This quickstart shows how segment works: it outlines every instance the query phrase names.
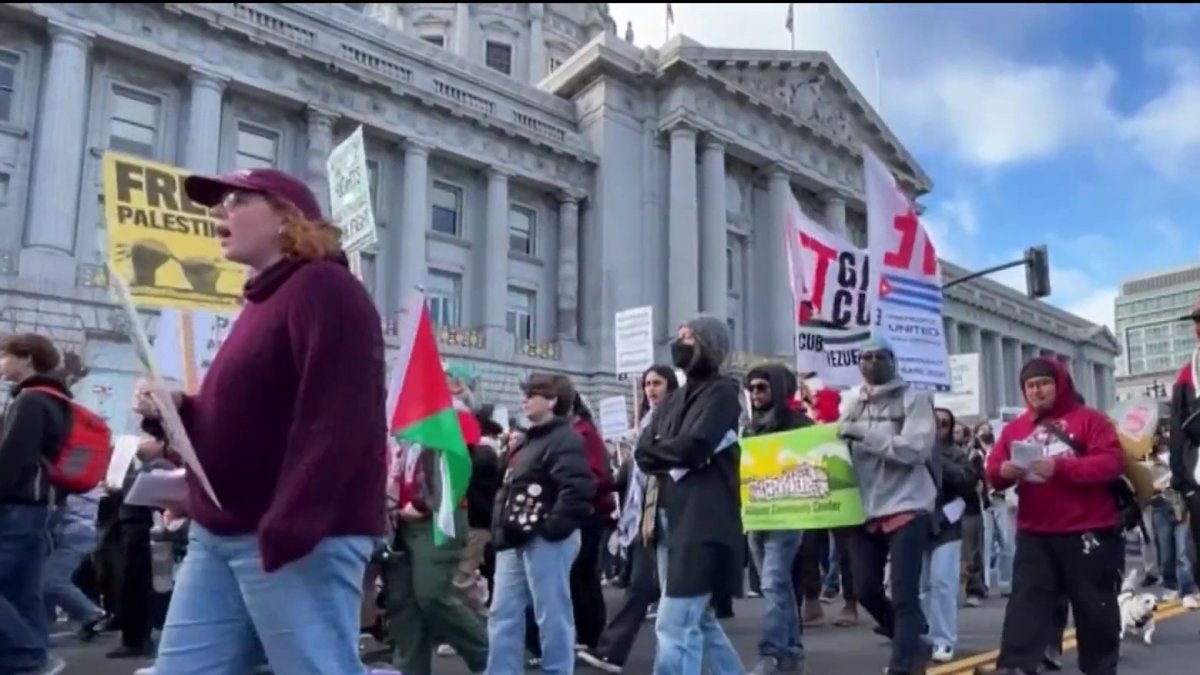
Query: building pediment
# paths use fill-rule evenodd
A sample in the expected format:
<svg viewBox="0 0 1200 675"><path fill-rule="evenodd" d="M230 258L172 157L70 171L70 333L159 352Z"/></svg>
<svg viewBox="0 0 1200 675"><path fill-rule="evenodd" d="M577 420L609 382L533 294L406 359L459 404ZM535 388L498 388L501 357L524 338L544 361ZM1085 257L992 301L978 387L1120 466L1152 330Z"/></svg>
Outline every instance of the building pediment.
<svg viewBox="0 0 1200 675"><path fill-rule="evenodd" d="M1107 326L1091 326L1083 328L1081 338L1086 342L1113 354L1120 354L1121 350L1120 346L1115 336Z"/></svg>
<svg viewBox="0 0 1200 675"><path fill-rule="evenodd" d="M797 123L835 142L846 146L857 155L859 143L866 143L897 172L908 178L918 193L929 192L933 182L827 52L808 52L706 48L688 40L681 44L679 58L695 68L718 78L750 98L788 115Z"/></svg>

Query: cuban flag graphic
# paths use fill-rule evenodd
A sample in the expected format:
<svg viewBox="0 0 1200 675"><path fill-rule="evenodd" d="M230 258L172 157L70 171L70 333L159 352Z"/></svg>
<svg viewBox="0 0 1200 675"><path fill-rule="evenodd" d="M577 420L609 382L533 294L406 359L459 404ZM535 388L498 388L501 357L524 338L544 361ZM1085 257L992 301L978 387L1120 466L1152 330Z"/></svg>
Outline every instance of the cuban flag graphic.
<svg viewBox="0 0 1200 675"><path fill-rule="evenodd" d="M881 302L906 308L928 312L941 315L943 306L943 295L939 284L885 272L882 278L879 297Z"/></svg>

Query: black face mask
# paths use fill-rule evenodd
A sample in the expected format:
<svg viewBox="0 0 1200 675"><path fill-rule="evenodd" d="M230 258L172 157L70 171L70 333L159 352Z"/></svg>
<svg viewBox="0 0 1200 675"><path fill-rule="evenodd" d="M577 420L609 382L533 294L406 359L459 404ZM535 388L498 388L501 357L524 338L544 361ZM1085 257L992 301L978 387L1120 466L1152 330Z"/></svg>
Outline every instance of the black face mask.
<svg viewBox="0 0 1200 675"><path fill-rule="evenodd" d="M895 375L895 369L893 360L889 357L881 357L877 356L873 361L862 364L861 369L862 374L866 383L873 386L877 386L885 384L891 381Z"/></svg>
<svg viewBox="0 0 1200 675"><path fill-rule="evenodd" d="M685 371L691 366L695 355L695 345L682 343L677 340L670 343L670 348L672 363L675 367L679 368Z"/></svg>

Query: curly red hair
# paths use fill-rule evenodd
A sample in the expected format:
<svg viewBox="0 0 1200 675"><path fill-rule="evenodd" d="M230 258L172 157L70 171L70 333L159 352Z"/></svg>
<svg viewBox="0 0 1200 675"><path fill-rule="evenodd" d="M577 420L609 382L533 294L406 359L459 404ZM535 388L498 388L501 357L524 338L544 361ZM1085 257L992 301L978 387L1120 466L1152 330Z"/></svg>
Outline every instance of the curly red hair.
<svg viewBox="0 0 1200 675"><path fill-rule="evenodd" d="M282 218L281 246L285 255L310 260L324 259L340 251L341 231L326 220L312 220L305 217L296 206L289 201L269 195L267 200Z"/></svg>

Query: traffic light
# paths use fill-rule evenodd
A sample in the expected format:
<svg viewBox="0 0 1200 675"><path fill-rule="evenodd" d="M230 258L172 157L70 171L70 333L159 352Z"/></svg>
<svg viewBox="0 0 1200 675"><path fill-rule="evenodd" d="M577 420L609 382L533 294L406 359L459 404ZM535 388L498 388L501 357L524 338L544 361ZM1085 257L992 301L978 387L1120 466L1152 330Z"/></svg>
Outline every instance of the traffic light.
<svg viewBox="0 0 1200 675"><path fill-rule="evenodd" d="M1027 286L1027 295L1034 300L1050 296L1051 291L1048 256L1048 248L1044 245L1027 248L1025 253Z"/></svg>

